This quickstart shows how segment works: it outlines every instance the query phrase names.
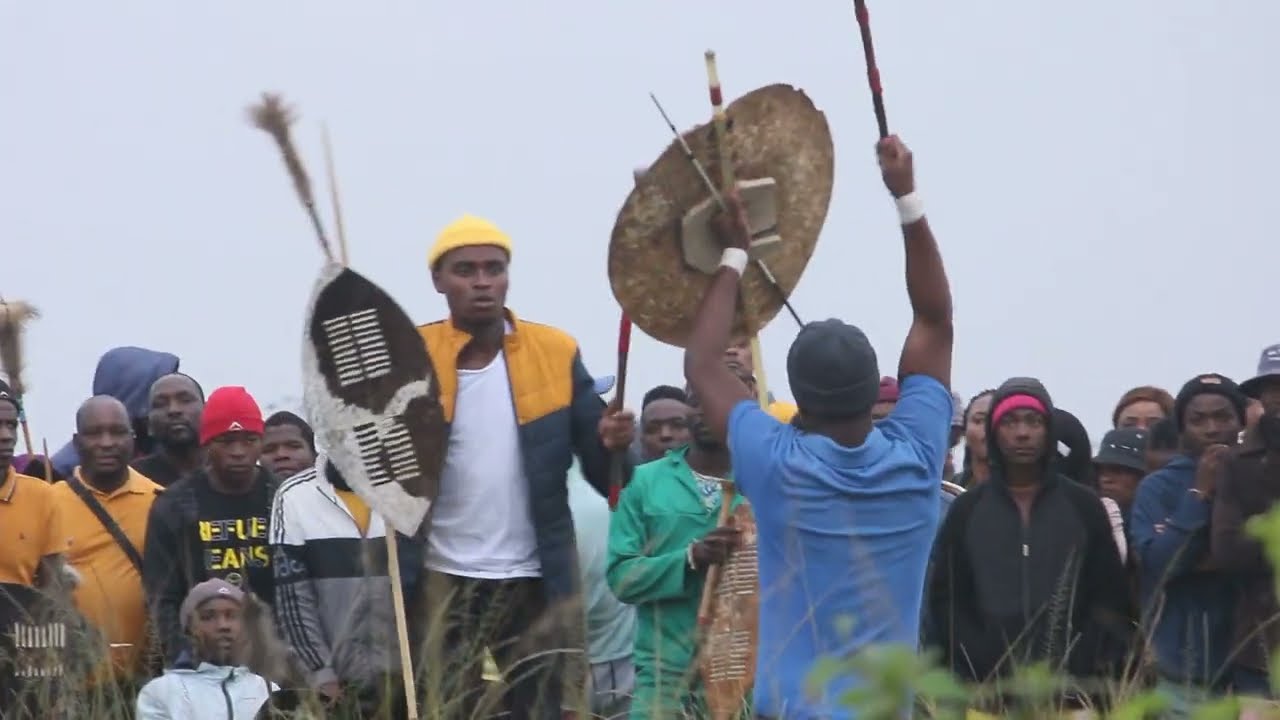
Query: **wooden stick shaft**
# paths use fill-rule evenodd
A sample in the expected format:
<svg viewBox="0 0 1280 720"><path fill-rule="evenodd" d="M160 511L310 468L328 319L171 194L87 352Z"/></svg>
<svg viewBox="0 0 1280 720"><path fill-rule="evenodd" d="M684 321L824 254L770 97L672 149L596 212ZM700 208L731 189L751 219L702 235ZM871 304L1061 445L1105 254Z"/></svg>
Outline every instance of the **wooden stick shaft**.
<svg viewBox="0 0 1280 720"><path fill-rule="evenodd" d="M712 620L714 608L714 595L720 579L723 567L719 564L715 564L708 569L698 610L697 619L699 627L705 628ZM718 515L717 526L722 527L728 523L730 515L730 509L734 496L734 491L731 484L726 483L722 486L721 497L721 507Z"/></svg>
<svg viewBox="0 0 1280 720"><path fill-rule="evenodd" d="M756 382L757 395L760 405L767 410L769 403L769 395L767 379L764 364L764 360L758 335L754 335L750 341L750 348L752 355L753 365Z"/></svg>
<svg viewBox="0 0 1280 720"><path fill-rule="evenodd" d="M408 720L419 720L416 687L408 632L407 617L395 530L383 518L387 555L388 573L391 586L397 637ZM340 247L340 262L344 267L348 264L347 245L341 215L341 206L328 132L326 128L322 130L327 173ZM314 220L328 258L333 259L323 238L322 226L312 206Z"/></svg>
<svg viewBox="0 0 1280 720"><path fill-rule="evenodd" d="M395 531L384 521L387 550L388 571L392 585L392 593L398 643L400 652L402 675L406 700L408 720L419 720L413 667L409 647L407 620L398 556L398 545L395 539Z"/></svg>
<svg viewBox="0 0 1280 720"><path fill-rule="evenodd" d="M20 425L27 454L31 456L35 455L35 446L33 442L29 424L26 420L25 407L21 413L20 421ZM21 398L17 402L22 403Z"/></svg>
<svg viewBox="0 0 1280 720"><path fill-rule="evenodd" d="M625 391L632 324L624 310L620 319L618 343L618 363L615 378L615 394L611 409L617 411L625 406ZM610 466L610 483L608 499L610 510L616 510L624 483L626 449L612 452Z"/></svg>
<svg viewBox="0 0 1280 720"><path fill-rule="evenodd" d="M322 138L327 178L329 185L331 201L334 217L335 230L338 238L339 248L339 260L343 266L349 265L349 254L336 175L336 168L327 127L322 125Z"/></svg>
<svg viewBox="0 0 1280 720"><path fill-rule="evenodd" d="M724 110L722 93L714 51L708 50L704 54L710 99L713 109L713 122L721 172L722 192L727 192L735 187L736 181L731 157L727 145L727 118ZM719 583L722 570L721 565L717 564L708 569L698 612L698 622L700 627L710 625L714 609L714 596ZM735 493L732 484L726 483L722 486L721 507L717 525L722 528L728 522L732 501Z"/></svg>
<svg viewBox="0 0 1280 720"><path fill-rule="evenodd" d="M48 448L47 439L42 438L43 453L45 458L44 467L45 480L52 485L53 479L53 469L51 459Z"/></svg>
<svg viewBox="0 0 1280 720"><path fill-rule="evenodd" d="M735 186L736 182L732 159L727 146L727 117L724 109L722 92L715 55L714 51L709 50L705 52L706 69L711 103L713 107L713 122L719 155L722 183L722 191L727 192Z"/></svg>

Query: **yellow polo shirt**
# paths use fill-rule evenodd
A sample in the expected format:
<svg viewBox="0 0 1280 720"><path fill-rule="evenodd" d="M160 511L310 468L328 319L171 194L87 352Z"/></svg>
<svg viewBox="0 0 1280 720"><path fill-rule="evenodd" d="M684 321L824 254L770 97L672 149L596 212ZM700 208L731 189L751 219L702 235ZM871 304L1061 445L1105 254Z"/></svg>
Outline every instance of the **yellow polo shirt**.
<svg viewBox="0 0 1280 720"><path fill-rule="evenodd" d="M107 642L130 645L109 649L115 672L129 677L140 671L147 646L147 614L141 576L124 551L80 497L64 482L58 482L51 488L69 538L66 560L81 574L81 583L74 593L77 607L87 620L102 632ZM84 483L138 551L143 552L149 512L162 487L132 469L129 477L121 487L107 495ZM81 477L78 467L74 476Z"/></svg>
<svg viewBox="0 0 1280 720"><path fill-rule="evenodd" d="M33 587L40 560L44 557L62 552L66 546L66 539L58 515L51 486L42 479L19 474L10 467L0 488L0 583L12 583Z"/></svg>

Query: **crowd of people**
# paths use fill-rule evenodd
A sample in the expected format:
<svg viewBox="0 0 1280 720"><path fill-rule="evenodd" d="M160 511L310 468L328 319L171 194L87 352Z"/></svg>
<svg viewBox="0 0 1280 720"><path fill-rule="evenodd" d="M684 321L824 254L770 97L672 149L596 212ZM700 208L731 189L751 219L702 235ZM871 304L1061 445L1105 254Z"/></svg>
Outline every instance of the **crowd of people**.
<svg viewBox="0 0 1280 720"><path fill-rule="evenodd" d="M71 694L110 690L136 718L249 718L293 692L318 699L339 717L407 717L401 663L413 663L417 697L447 717L557 718L585 695L596 718L679 718L706 712L698 672L698 610L708 569L729 559L742 542L739 528L719 525L722 481L730 479L758 525L759 617L753 694L743 699L743 716L777 720L857 717L839 699L864 680L850 670L815 692L807 680L821 657L847 658L872 645L934 648L958 678L997 689L975 701L975 710L1000 713L1016 702L999 685L1019 668L1042 660L1074 679L1060 700L1073 708L1106 705L1105 682L1126 676L1152 685L1170 701L1167 717L1187 717L1197 701L1230 692L1269 697L1268 658L1280 635L1271 569L1244 524L1280 498L1280 344L1264 351L1257 376L1239 384L1216 372L1190 378L1174 395L1153 385L1124 393L1096 450L1082 424L1034 377L1010 377L964 402L951 390L952 310L948 278L915 187L911 153L893 136L876 146L883 177L900 214L913 319L895 374L882 376L878 355L860 329L836 319L806 324L788 351L787 380L794 402L759 400L750 345L730 333L750 239L744 208L733 192L715 226L726 250L693 321L681 381L646 391L637 416L603 399L614 382L590 375L571 336L518 318L504 305L514 242L493 224L468 216L440 234L428 264L451 316L420 329L435 366L450 437L438 494L422 531L412 537L391 531L325 457L306 419L286 410L266 417L243 386L206 391L169 353L122 346L100 358L91 396L76 410L73 440L50 457L15 454L21 437L22 398L0 385L0 581L69 599L84 620L87 672L60 680ZM411 641L398 643L386 534L393 533ZM625 485L613 509L606 500L618 457Z"/></svg>

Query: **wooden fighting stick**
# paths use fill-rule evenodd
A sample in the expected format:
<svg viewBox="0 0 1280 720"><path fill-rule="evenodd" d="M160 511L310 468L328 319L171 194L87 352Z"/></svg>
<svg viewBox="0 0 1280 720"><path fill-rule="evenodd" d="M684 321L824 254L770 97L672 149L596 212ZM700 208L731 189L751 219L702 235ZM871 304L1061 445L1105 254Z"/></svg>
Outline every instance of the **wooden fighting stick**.
<svg viewBox="0 0 1280 720"><path fill-rule="evenodd" d="M618 339L618 353L614 400L611 404L611 410L619 410L624 407L626 379L632 324L627 314L623 310L620 320ZM610 510L616 510L624 483L626 448L612 453L610 471L610 483L608 501Z"/></svg>
<svg viewBox="0 0 1280 720"><path fill-rule="evenodd" d="M714 125L721 170L721 192L727 192L735 186L736 180L727 142L727 118L724 110L721 90L714 51L707 50L705 56L710 98L714 114ZM699 606L697 619L699 627L704 629L710 626L715 590L719 583L722 567L717 564L709 568ZM757 375L757 394L762 406L767 406L768 391L763 372L763 358L758 337L754 334L751 339L751 348ZM731 482L721 482L721 504L717 524L724 527L729 521L730 507L737 491Z"/></svg>
<svg viewBox="0 0 1280 720"><path fill-rule="evenodd" d="M690 163L706 186L713 200L721 211L726 211L727 207L720 191L692 150L654 93L650 91L649 95L654 105L673 134L685 157ZM765 261L759 256L752 260L768 282L780 296L782 303L799 327L803 327L803 322L791 304L789 299ZM636 177L638 182L644 171L637 170Z"/></svg>
<svg viewBox="0 0 1280 720"><path fill-rule="evenodd" d="M335 262L334 256L312 194L310 179L291 139L290 129L296 118L280 96L264 93L259 104L248 109L251 123L269 134L277 144L298 196L310 218L319 243L328 261ZM394 529L384 521L388 569L392 592L408 720L418 720L417 697L409 645L405 604ZM338 260L344 267L348 264L347 248L333 161L326 130L323 137L326 166L331 185L330 193L333 204L341 254Z"/></svg>
<svg viewBox="0 0 1280 720"><path fill-rule="evenodd" d="M51 484L53 483L53 468L48 448L47 439L42 438L42 444L45 462L44 463L44 479Z"/></svg>
<svg viewBox="0 0 1280 720"><path fill-rule="evenodd" d="M397 637L401 658L402 680L405 690L408 720L418 720L417 696L407 628L407 613L402 584L395 530L384 520L386 551L396 625ZM339 246L339 261L344 267L349 265L348 249L332 151L327 128L322 128L322 134L326 169L334 218L334 224Z"/></svg>
<svg viewBox="0 0 1280 720"><path fill-rule="evenodd" d="M880 138L886 138L889 134L881 82L875 54L871 32L868 12L865 0L854 0L855 14L859 27L869 85Z"/></svg>

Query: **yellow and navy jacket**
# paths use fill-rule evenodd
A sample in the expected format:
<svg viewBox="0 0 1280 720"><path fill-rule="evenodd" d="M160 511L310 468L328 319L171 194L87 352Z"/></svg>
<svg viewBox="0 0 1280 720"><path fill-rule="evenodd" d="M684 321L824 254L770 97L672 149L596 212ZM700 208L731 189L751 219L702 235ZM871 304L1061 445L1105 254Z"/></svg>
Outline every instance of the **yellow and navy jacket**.
<svg viewBox="0 0 1280 720"><path fill-rule="evenodd" d="M511 387L525 474L529 484L531 509L545 589L549 602L577 595L580 585L573 523L569 507L567 477L576 453L584 476L601 496L608 496L610 454L599 440L598 427L605 405L594 392L594 381L584 365L576 341L566 333L550 326L519 320L508 310L509 332L504 336L503 351ZM457 389L457 358L472 337L447 319L418 327L435 370L445 421L453 422ZM630 475L632 465L629 456L624 466L624 482Z"/></svg>

